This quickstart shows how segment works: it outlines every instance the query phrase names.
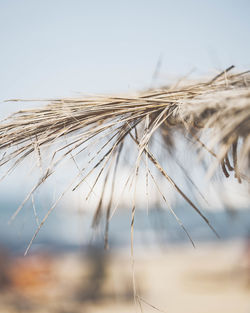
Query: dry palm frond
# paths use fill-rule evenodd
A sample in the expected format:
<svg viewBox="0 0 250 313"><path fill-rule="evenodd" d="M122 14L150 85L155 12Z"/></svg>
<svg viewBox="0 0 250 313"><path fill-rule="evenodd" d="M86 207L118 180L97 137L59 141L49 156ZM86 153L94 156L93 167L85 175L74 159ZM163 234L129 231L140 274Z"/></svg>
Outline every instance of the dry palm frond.
<svg viewBox="0 0 250 313"><path fill-rule="evenodd" d="M89 97L72 99L58 99L52 100L44 107L19 111L2 121L0 125L0 149L3 153L0 162L0 166L11 164L9 172L31 153L38 153L41 168L41 158L40 149L47 146L54 147L50 163L39 180L16 213L42 183L53 173L57 166L65 157L73 158L84 150L92 149L96 150L93 156L88 162L85 168L79 168L79 174L72 186L76 189L98 168L98 173L90 192L92 192L100 177L106 173L102 195L105 193L105 186L110 175L115 180L119 156L124 149L124 142L128 139L132 140L138 146L138 153L137 158L134 162L135 166L134 175L130 176L126 184L135 180L142 160L151 163L176 190L202 217L209 224L206 218L189 198L166 172L150 149L150 144L156 133L160 133L166 145L172 150L175 142L174 133L179 132L185 136L189 135L205 153L211 154L216 162L210 169L211 174L218 164L227 177L232 170L240 183L242 179L248 179L250 164L250 77L248 72L233 74L227 73L230 68L207 82L191 83L181 87L172 88L168 87L157 90L150 90L130 97L106 96ZM208 139L204 144L200 138L202 132L206 132ZM100 200L95 216L97 221L99 217L102 201ZM112 203L112 196L108 205L107 220L109 219ZM115 171L110 171L113 162Z"/></svg>

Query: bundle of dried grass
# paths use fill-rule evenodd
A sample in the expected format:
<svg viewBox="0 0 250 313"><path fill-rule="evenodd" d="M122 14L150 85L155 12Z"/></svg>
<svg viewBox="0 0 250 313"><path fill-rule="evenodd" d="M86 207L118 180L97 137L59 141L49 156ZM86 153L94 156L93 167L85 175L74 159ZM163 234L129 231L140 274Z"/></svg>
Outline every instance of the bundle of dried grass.
<svg viewBox="0 0 250 313"><path fill-rule="evenodd" d="M160 133L164 141L170 150L174 148L175 138L173 134L179 132L185 136L188 134L205 152L213 156L215 161L212 171L219 163L226 177L231 170L239 182L243 179L247 179L250 167L250 77L249 72L230 74L231 67L209 81L188 84L180 87L167 87L157 90L150 90L132 97L102 96L77 99L59 99L51 100L49 104L40 108L19 111L0 123L0 149L3 153L0 162L0 166L11 164L8 172L14 169L21 161L34 152L40 155L40 148L48 145L55 148L49 164L39 180L14 215L15 216L36 190L54 171L58 164L68 156L74 160L75 156L91 147L96 149L94 156L88 160L88 171L84 168L79 168L79 174L76 178L73 190L79 187L93 171L97 170L95 182L90 189L91 193L100 177L105 174L103 193L110 171L110 164L114 164L113 184L116 178L116 168L125 142L128 138L135 143L138 149L133 176L135 182L141 161L146 163L150 161L159 172L201 216L209 224L206 218L184 192L177 185L160 164L150 148L150 143L156 133ZM112 203L112 194L107 209L107 215L106 234ZM95 221L97 221L102 204L103 192L95 214ZM205 131L209 136L207 142L203 143L199 138ZM43 220L38 231L56 204L55 203ZM135 207L133 207L132 226L133 224ZM153 175L147 166L149 175Z"/></svg>

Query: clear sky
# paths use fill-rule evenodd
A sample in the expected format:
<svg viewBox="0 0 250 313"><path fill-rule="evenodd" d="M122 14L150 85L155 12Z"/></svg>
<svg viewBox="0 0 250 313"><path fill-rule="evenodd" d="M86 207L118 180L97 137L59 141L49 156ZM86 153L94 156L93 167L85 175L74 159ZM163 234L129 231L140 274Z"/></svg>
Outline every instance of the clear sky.
<svg viewBox="0 0 250 313"><path fill-rule="evenodd" d="M171 79L188 74L192 69L195 75L215 74L215 70L222 70L233 64L240 70L250 69L250 0L211 0L207 1L197 0L170 0L128 0L124 1L110 0L0 0L0 102L1 106L0 117L23 106L23 103L3 103L3 99L18 98L43 98L76 96L80 93L90 94L94 93L127 92L151 87L157 62L161 61L158 78L153 84L163 84Z"/></svg>
<svg viewBox="0 0 250 313"><path fill-rule="evenodd" d="M106 1L62 0L0 0L0 78L1 86L0 100L11 98L42 98L72 96L83 93L125 92L149 87L159 58L161 62L158 84L174 77L187 74L192 70L201 75L212 73L214 69L221 70L233 64L240 69L250 69L250 34L250 0L212 0L208 1L194 0L190 1L146 0ZM7 104L12 107L17 104Z"/></svg>

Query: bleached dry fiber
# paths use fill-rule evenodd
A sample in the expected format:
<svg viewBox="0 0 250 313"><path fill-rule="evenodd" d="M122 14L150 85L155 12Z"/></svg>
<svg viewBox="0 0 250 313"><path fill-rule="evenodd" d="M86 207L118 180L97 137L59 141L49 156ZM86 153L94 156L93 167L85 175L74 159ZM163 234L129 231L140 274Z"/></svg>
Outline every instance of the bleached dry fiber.
<svg viewBox="0 0 250 313"><path fill-rule="evenodd" d="M149 160L197 212L202 215L197 208L174 182L174 177L170 178L151 151L149 145L155 133L160 132L169 149L173 148L175 140L175 133L179 132L185 136L189 134L206 153L211 154L227 176L231 170L240 183L242 179L247 179L250 166L250 77L249 72L229 74L232 67L209 81L193 83L180 87L168 87L157 90L150 90L135 96L120 97L114 96L102 96L71 99L59 99L51 100L49 104L41 108L22 110L12 115L0 123L0 149L3 153L0 162L0 166L13 161L10 170L14 168L28 155L35 152L39 152L41 147L49 145L55 148L50 165L43 174L26 199L51 175L58 164L67 156L73 157L82 150L86 150L91 145L97 149L95 155L88 163L91 167L87 174L84 169L79 169L78 180L73 189L74 191L94 170L99 169L96 180L90 191L93 190L97 180L105 173L111 161L115 164L119 162L119 158L124 142L127 138L135 142L138 148L138 158L134 161L135 167L135 176L142 160ZM209 137L208 141L204 143L200 141L200 134L205 132ZM101 199L95 216L98 220L98 213L102 204ZM111 200L107 210L107 217L110 213ZM67 144L63 141L67 137Z"/></svg>

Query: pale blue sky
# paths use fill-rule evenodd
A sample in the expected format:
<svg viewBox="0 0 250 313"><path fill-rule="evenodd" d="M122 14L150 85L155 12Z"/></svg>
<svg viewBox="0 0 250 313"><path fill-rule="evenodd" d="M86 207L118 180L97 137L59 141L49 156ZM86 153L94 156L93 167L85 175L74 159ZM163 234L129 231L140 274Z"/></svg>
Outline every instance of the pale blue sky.
<svg viewBox="0 0 250 313"><path fill-rule="evenodd" d="M154 84L163 84L172 78L185 75L195 68L195 75L215 74L215 69L222 70L233 64L240 70L250 69L250 0L195 0L190 1L146 0L109 1L105 0L0 0L0 118L24 106L24 103L3 103L3 99L18 98L43 98L75 96L81 92L87 94L92 93L129 92L150 87L157 62L161 56L162 63L158 80ZM1 194L13 193L13 189L17 190L16 185L20 185L20 179L28 179L25 167L21 167L18 177L14 174L10 180L1 185Z"/></svg>
<svg viewBox="0 0 250 313"><path fill-rule="evenodd" d="M250 0L179 1L157 0L147 1L129 0L125 1L43 0L0 0L0 40L1 44L0 63L1 100L9 98L60 97L77 95L77 92L90 93L117 92L132 91L150 86L157 61L161 55L162 63L158 84L175 76L187 74L190 70L195 69L197 74L213 73L212 69L223 69L234 64L240 69L250 69L250 45L249 41L250 29ZM13 108L14 104L7 104Z"/></svg>

